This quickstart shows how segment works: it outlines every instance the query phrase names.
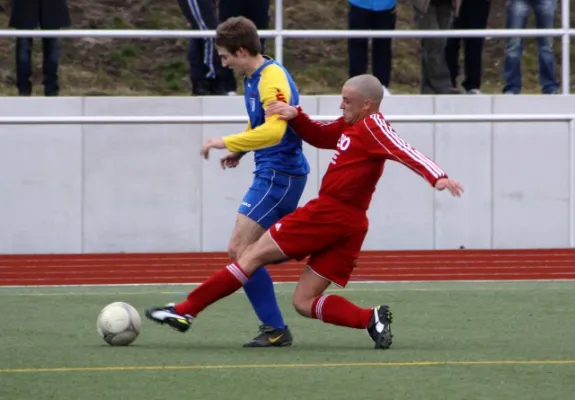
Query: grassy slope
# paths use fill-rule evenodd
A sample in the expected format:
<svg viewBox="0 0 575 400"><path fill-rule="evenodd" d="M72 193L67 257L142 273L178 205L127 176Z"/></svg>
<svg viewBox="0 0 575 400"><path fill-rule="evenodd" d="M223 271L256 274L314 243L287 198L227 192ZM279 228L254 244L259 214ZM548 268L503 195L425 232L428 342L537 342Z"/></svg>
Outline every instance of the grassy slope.
<svg viewBox="0 0 575 400"><path fill-rule="evenodd" d="M147 40L82 38L65 40L61 73L63 95L184 95L188 94L186 51L186 40L160 39ZM76 0L71 3L74 28L81 29L107 28L116 29L185 29L186 25L175 0L162 1L158 0ZM286 65L293 73L304 94L337 93L347 74L346 40L293 39L285 41L284 59ZM326 0L319 2L304 0L284 0L285 25L287 29L345 29L347 7L342 0ZM396 93L417 93L419 82L419 40L397 39L394 43L394 57L391 89ZM501 92L504 39L491 39L486 42L484 68L484 91L491 93ZM0 43L0 95L15 95L14 81L13 40L3 39ZM524 56L524 92L539 92L536 41L528 38ZM505 16L504 0L493 0L488 28L503 28ZM399 0L398 29L410 29L412 18L409 0ZM0 25L7 26L10 0L0 0ZM38 53L35 59L35 73L36 93L41 92L41 58ZM560 39L556 39L556 57L560 77ZM571 66L575 65L575 42L571 47ZM575 68L571 68L572 91L575 91ZM570 20L575 21L575 9Z"/></svg>

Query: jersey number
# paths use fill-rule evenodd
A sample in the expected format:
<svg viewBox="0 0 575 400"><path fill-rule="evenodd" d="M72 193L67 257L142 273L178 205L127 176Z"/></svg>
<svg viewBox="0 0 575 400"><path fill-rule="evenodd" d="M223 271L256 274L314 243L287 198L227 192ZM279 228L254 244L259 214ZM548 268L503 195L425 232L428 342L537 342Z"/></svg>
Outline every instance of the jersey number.
<svg viewBox="0 0 575 400"><path fill-rule="evenodd" d="M336 162L340 154L340 150L345 152L349 147L351 143L351 139L346 135L342 134L339 139L337 143L337 147L339 150L336 150L336 151L333 156L331 162L331 164L336 164Z"/></svg>

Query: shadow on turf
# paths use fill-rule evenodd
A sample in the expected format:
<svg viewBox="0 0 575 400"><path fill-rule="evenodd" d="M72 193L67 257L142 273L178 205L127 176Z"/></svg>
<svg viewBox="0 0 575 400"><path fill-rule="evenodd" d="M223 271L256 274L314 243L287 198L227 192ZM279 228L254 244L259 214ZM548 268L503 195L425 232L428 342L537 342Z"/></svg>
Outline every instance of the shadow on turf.
<svg viewBox="0 0 575 400"><path fill-rule="evenodd" d="M243 349L243 341L206 341L205 339L195 340L192 337L189 341L180 339L168 340L160 342L155 339L151 342L143 338L128 346L111 346L105 343L96 343L88 345L88 347L95 347L117 349L132 349L136 351L180 350L199 351L242 350L247 351L274 351L283 352L293 350L303 350L307 352L346 351L374 351L373 343L369 339L363 340L355 340L348 343L341 343L317 342L312 339L307 341L299 341L288 347L279 347L268 349ZM396 340L389 351L438 351L442 352L449 351L464 351L468 352L483 351L485 346L481 340L464 340L456 342L451 342L440 340L425 340L414 338L410 338L402 341ZM490 350L496 351L499 347L502 351L510 347L510 343L505 341L490 344Z"/></svg>
<svg viewBox="0 0 575 400"><path fill-rule="evenodd" d="M216 342L187 343L177 342L149 343L142 342L126 346L112 346L105 344L98 344L88 346L95 347L115 349L122 349L138 351L178 350L201 351L234 350L256 351L266 351L265 349L244 349L241 342L228 343ZM342 345L336 344L321 344L308 342L295 344L293 346L272 348L267 351L273 351L283 352L292 350L304 350L308 352L318 351L321 352L338 350L343 351L374 351L373 344L367 342L364 344L359 343ZM397 350L402 350L398 346Z"/></svg>

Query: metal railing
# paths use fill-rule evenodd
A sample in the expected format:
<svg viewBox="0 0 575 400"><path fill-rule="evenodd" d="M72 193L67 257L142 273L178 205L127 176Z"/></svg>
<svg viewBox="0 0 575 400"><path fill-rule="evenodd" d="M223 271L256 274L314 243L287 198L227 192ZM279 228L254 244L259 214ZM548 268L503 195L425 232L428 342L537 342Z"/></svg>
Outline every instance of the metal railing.
<svg viewBox="0 0 575 400"><path fill-rule="evenodd" d="M296 39L301 38L348 38L352 37L383 38L411 38L434 37L498 37L562 37L561 56L561 78L562 94L570 94L570 38L575 35L575 29L570 29L570 0L561 0L561 29L535 29L451 30L438 30L434 31L416 30L370 31L324 30L283 30L283 0L275 0L275 29L259 31L262 37L275 39L275 57L279 62L283 62L283 54L284 38ZM215 36L215 31L165 30L67 30L55 31L25 30L0 30L0 37L96 37L119 38L176 38L211 37Z"/></svg>
<svg viewBox="0 0 575 400"><path fill-rule="evenodd" d="M0 116L0 125L55 125L105 124L109 125L122 124L200 124L223 123L248 123L248 116L36 116L12 117ZM487 122L566 122L575 121L575 114L468 114L448 114L444 115L386 115L386 121L402 123L438 123ZM315 115L309 117L318 121L332 121L338 119L342 115Z"/></svg>

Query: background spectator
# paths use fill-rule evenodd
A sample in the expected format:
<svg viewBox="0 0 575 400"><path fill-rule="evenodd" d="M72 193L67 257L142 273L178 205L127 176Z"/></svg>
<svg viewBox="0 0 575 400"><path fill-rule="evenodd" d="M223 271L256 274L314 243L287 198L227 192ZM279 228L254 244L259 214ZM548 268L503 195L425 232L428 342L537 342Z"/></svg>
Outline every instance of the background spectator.
<svg viewBox="0 0 575 400"><path fill-rule="evenodd" d="M394 30L396 26L396 0L349 0L348 25L348 30ZM389 86L392 63L392 38L374 38L372 41L372 74L378 78L386 90ZM368 63L368 38L354 38L348 40L348 51L349 77L367 73Z"/></svg>
<svg viewBox="0 0 575 400"><path fill-rule="evenodd" d="M9 23L10 27L18 29L29 30L39 27L46 30L58 29L72 25L71 24L67 0L12 0L12 11ZM56 38L42 38L43 52L43 61L42 66L44 78L44 95L49 96L57 96L59 92L58 71L60 56L60 40ZM16 65L18 93L22 96L29 96L32 92L31 78L32 74L32 53L33 39L16 37Z"/></svg>
<svg viewBox="0 0 575 400"><path fill-rule="evenodd" d="M258 30L265 30L269 29L270 8L269 0L220 0L220 10L219 8L220 21L222 22L231 17L242 16L251 20L256 26ZM237 84L233 71L229 68L224 70L223 84L226 91L231 95L236 94ZM262 53L265 53L265 39L262 38Z"/></svg>
<svg viewBox="0 0 575 400"><path fill-rule="evenodd" d="M521 29L525 28L531 7L533 9L537 28L553 28L557 4L557 0L507 0L506 13L506 29ZM523 48L523 38L507 38L505 52L504 75L505 85L502 93L509 94L519 94L522 88L521 63ZM553 51L553 37L538 37L539 77L542 93L547 94L554 94L558 92L558 83L555 76L555 63Z"/></svg>
<svg viewBox="0 0 575 400"><path fill-rule="evenodd" d="M192 95L221 95L226 93L223 83L224 70L221 63L221 60L215 48L214 38L193 38L189 39L188 58L191 88ZM191 29L196 30L215 30L219 22L217 14L216 4L216 0L178 0L179 6L190 25Z"/></svg>
<svg viewBox="0 0 575 400"><path fill-rule="evenodd" d="M482 55L485 38L481 37L473 38L469 37L467 38L448 38L446 48L446 57L447 63L450 73L452 86L457 87L457 79L459 72L459 65L460 43L463 42L464 46L464 79L461 85L465 91L470 94L480 94L481 79L482 71ZM491 0L462 0L461 6L458 14L453 23L452 28L456 30L469 29L485 29L487 25Z"/></svg>
<svg viewBox="0 0 575 400"><path fill-rule="evenodd" d="M451 94L460 93L458 89L453 87L451 81L450 74L445 57L446 38L432 38L428 37L421 39L421 73L420 90L422 94ZM450 29L453 20L458 14L461 0L412 0L414 8L414 18L417 29L422 30L445 30Z"/></svg>

